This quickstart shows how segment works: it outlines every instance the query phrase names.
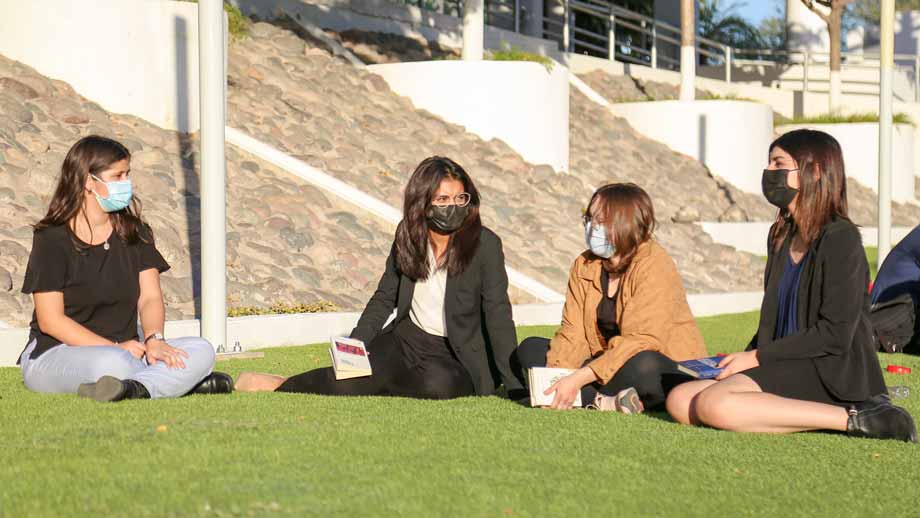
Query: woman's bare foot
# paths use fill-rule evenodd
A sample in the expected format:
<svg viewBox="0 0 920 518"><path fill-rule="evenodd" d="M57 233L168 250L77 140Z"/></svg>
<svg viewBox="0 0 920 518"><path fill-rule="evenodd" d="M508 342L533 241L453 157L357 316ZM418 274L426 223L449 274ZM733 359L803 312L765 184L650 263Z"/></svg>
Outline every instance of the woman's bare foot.
<svg viewBox="0 0 920 518"><path fill-rule="evenodd" d="M280 376L268 374L252 372L241 372L234 385L237 392L250 392L273 391L279 387L287 378Z"/></svg>

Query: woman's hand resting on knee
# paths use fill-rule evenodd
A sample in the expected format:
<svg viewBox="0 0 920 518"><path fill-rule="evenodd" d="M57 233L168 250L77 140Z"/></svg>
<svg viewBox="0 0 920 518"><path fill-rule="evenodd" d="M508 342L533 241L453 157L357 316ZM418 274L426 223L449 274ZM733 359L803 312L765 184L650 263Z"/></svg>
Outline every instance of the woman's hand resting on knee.
<svg viewBox="0 0 920 518"><path fill-rule="evenodd" d="M143 357L146 353L146 348L144 344L137 340L130 340L118 343L117 347L121 348L129 352L135 359L139 359Z"/></svg>
<svg viewBox="0 0 920 518"><path fill-rule="evenodd" d="M149 365L153 366L159 361L164 362L168 368L175 369L184 369L185 365L181 358L188 358L188 354L186 351L172 347L164 341L155 339L151 339L146 346L147 351L146 356Z"/></svg>
<svg viewBox="0 0 920 518"><path fill-rule="evenodd" d="M756 355L756 350L735 353L732 353L722 358L718 366L723 371L714 379L722 380L740 372L759 366L759 362Z"/></svg>

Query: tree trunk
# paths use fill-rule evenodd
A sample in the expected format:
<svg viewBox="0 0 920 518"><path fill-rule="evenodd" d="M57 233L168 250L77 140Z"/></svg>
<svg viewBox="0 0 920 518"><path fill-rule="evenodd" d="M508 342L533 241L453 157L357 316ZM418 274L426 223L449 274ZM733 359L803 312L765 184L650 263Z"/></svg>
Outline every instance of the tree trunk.
<svg viewBox="0 0 920 518"><path fill-rule="evenodd" d="M680 67L681 73L680 101L693 101L695 97L695 32L696 25L694 8L695 0L681 0L681 63Z"/></svg>
<svg viewBox="0 0 920 518"><path fill-rule="evenodd" d="M828 24L828 33L830 41L830 59L829 66L830 70L829 103L829 112L838 112L840 105L842 92L841 66L841 25L844 6L834 6L829 16Z"/></svg>

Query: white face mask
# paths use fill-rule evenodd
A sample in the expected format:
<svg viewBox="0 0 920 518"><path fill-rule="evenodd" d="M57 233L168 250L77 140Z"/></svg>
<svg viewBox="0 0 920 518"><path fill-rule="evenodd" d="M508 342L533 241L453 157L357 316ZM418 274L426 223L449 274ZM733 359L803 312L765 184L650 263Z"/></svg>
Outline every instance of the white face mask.
<svg viewBox="0 0 920 518"><path fill-rule="evenodd" d="M615 251L615 247L609 241L606 234L606 229L601 225L595 226L590 220L585 227L585 242L587 246L594 255L606 259L611 258Z"/></svg>

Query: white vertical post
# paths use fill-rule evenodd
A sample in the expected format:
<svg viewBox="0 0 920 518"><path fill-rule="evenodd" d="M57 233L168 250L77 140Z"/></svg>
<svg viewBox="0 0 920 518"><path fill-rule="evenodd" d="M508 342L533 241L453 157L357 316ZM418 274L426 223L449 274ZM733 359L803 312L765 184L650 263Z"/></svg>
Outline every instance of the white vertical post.
<svg viewBox="0 0 920 518"><path fill-rule="evenodd" d="M614 61L616 56L616 45L615 32L616 20L614 10L614 6L611 4L609 8L609 20L608 43L608 57L610 61Z"/></svg>
<svg viewBox="0 0 920 518"><path fill-rule="evenodd" d="M657 66L657 34L656 23L653 21L651 25L652 44L651 49L651 67L656 70Z"/></svg>
<svg viewBox="0 0 920 518"><path fill-rule="evenodd" d="M728 44L723 46L725 69L725 80L727 83L731 83L732 71L732 48Z"/></svg>
<svg viewBox="0 0 920 518"><path fill-rule="evenodd" d="M226 241L225 140L225 90L226 80L224 64L224 16L222 0L199 0L199 94L201 150L200 159L201 293L201 333L217 350L226 346Z"/></svg>
<svg viewBox="0 0 920 518"><path fill-rule="evenodd" d="M695 100L696 44L695 46L695 0L681 0L681 60L680 65L681 75L680 94L679 99L682 101L691 101Z"/></svg>
<svg viewBox="0 0 920 518"><path fill-rule="evenodd" d="M914 69L915 93L915 102L920 103L920 53L915 55Z"/></svg>
<svg viewBox="0 0 920 518"><path fill-rule="evenodd" d="M463 38L462 59L469 61L478 61L483 59L484 19L484 0L464 0L463 19Z"/></svg>
<svg viewBox="0 0 920 518"><path fill-rule="evenodd" d="M810 58L810 54L808 50L804 51L803 70L803 92L806 93L809 91L809 80Z"/></svg>
<svg viewBox="0 0 920 518"><path fill-rule="evenodd" d="M893 73L895 0L881 0L880 62L879 137L878 234L878 263L880 267L891 248L891 199L893 108L893 94L892 85Z"/></svg>
<svg viewBox="0 0 920 518"><path fill-rule="evenodd" d="M564 0L563 5L564 10L563 11L563 52L571 52L570 46L571 38L569 24L570 9L568 0Z"/></svg>

